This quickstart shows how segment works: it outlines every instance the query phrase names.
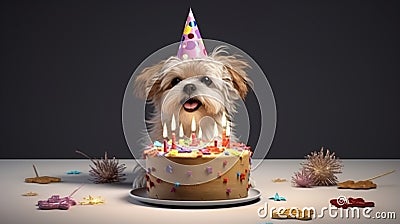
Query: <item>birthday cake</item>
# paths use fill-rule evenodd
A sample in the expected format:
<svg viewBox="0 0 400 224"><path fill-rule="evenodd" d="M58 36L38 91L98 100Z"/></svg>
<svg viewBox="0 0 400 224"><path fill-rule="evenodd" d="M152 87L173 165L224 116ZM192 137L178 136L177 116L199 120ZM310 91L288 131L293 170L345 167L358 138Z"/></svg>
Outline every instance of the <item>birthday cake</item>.
<svg viewBox="0 0 400 224"><path fill-rule="evenodd" d="M156 142L150 150L156 152L156 156L150 156L146 158L146 189L149 197L157 199L182 200L221 200L243 198L248 196L251 156L250 147L238 143L234 143L224 146L224 142L220 145L208 145L203 147L189 146L181 146L177 145L176 149L172 149L172 144L168 144L163 148L160 143Z"/></svg>

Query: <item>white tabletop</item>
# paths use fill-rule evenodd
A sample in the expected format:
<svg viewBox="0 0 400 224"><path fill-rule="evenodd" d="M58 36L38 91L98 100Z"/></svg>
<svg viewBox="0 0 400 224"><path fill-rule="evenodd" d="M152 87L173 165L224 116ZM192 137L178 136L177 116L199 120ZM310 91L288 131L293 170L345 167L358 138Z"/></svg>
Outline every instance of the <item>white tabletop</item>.
<svg viewBox="0 0 400 224"><path fill-rule="evenodd" d="M117 184L95 184L88 181L89 160L0 160L1 199L2 203L0 207L0 223L14 224L31 223L141 223L179 224L214 223L243 223L250 224L283 223L301 223L296 220L281 220L271 219L268 214L266 218L260 218L256 212L268 202L268 208L277 207L314 207L319 215L321 208L329 206L329 200L340 196L353 197L363 197L366 201L375 201L375 206L369 214L373 216L378 212L395 212L396 216L400 216L400 206L399 198L400 186L400 160L343 160L343 173L338 175L340 181L351 179L366 179L378 174L395 169L396 173L374 180L379 188L370 190L341 190L334 187L316 187L308 189L292 187L290 181L292 174L299 169L301 160L263 160L251 175L256 182L256 188L261 191L262 195L260 200L244 206L221 208L162 208L138 202L128 198L131 187L132 178L130 174L135 163L133 160L120 160L127 165L127 180ZM101 205L76 205L67 210L38 210L36 204L38 200L44 200L54 194L68 195L83 183L86 184L72 197L78 201L82 201L83 197L90 195L95 196L101 196L105 199L105 203ZM326 210L324 217L314 219L309 223L399 223L400 217L396 219L367 219L361 214L360 219L352 218L346 218L344 214L335 218L330 217ZM34 176L32 164L36 165L40 175L54 176L61 177L64 182L42 185L23 182L25 178ZM286 198L287 202L276 202L267 200L277 192ZM28 197L20 195L28 191L38 192L38 196ZM65 173L70 170L79 170L83 172L78 175L69 175ZM275 178L286 178L289 182L277 183L271 182Z"/></svg>

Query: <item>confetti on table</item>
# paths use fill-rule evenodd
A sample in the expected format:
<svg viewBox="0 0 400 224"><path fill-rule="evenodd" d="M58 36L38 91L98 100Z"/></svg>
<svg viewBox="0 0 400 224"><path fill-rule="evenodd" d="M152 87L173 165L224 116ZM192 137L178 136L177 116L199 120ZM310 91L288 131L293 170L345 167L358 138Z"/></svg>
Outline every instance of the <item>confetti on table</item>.
<svg viewBox="0 0 400 224"><path fill-rule="evenodd" d="M280 196L277 192L274 196L269 198L270 199L276 201L286 201L286 199L282 196Z"/></svg>
<svg viewBox="0 0 400 224"><path fill-rule="evenodd" d="M61 178L48 176L39 176L38 172L35 165L33 165L33 167L36 177L29 178L25 178L25 182L27 183L31 183L46 184L53 182L61 182Z"/></svg>
<svg viewBox="0 0 400 224"><path fill-rule="evenodd" d="M272 182L277 183L286 182L288 181L284 178L274 178L276 179L272 179Z"/></svg>
<svg viewBox="0 0 400 224"><path fill-rule="evenodd" d="M77 170L69 170L71 171L68 171L65 173L70 175L73 174L77 175L75 174L81 174L81 171Z"/></svg>
<svg viewBox="0 0 400 224"><path fill-rule="evenodd" d="M104 202L104 198L103 200L100 196L94 197L90 195L88 197L84 197L83 200L85 200L78 203L81 205L92 205L103 204Z"/></svg>
<svg viewBox="0 0 400 224"><path fill-rule="evenodd" d="M32 191L24 193L23 192L22 196L36 196L39 194L35 192L30 192Z"/></svg>

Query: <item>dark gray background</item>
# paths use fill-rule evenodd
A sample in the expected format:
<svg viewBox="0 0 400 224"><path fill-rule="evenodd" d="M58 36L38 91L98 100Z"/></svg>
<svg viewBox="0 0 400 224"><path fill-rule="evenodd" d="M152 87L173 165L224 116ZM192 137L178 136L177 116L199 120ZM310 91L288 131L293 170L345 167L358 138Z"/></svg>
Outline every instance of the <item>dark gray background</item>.
<svg viewBox="0 0 400 224"><path fill-rule="evenodd" d="M121 121L121 105L125 87L134 69L153 52L180 39L189 6L191 6L199 23L203 37L224 41L237 46L249 54L265 72L275 94L278 117L276 135L267 158L302 158L306 154L323 146L333 149L341 158L400 158L399 146L399 53L399 4L395 1L259 1L203 1L183 1L179 4L163 1L1 1L0 6L0 98L1 102L0 119L0 158L83 158L73 152L78 148L96 157L101 156L105 150L120 158L133 158L124 140Z"/></svg>

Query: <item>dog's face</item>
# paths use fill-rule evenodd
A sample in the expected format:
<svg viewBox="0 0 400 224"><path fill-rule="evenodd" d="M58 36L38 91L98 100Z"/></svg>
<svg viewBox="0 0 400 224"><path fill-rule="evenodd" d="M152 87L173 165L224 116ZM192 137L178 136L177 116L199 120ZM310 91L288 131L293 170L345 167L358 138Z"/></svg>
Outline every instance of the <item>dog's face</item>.
<svg viewBox="0 0 400 224"><path fill-rule="evenodd" d="M192 117L194 117L199 125L204 118L209 117L218 122L223 112L228 115L228 119L235 111L235 101L246 96L248 89L249 80L244 70L248 67L247 63L233 56L221 55L227 53L221 48L217 48L208 58L184 60L174 57L170 58L144 70L135 80L135 90L137 95L151 102L155 108L155 118L161 120L158 122L169 122L173 113L182 124L186 135L189 136Z"/></svg>

